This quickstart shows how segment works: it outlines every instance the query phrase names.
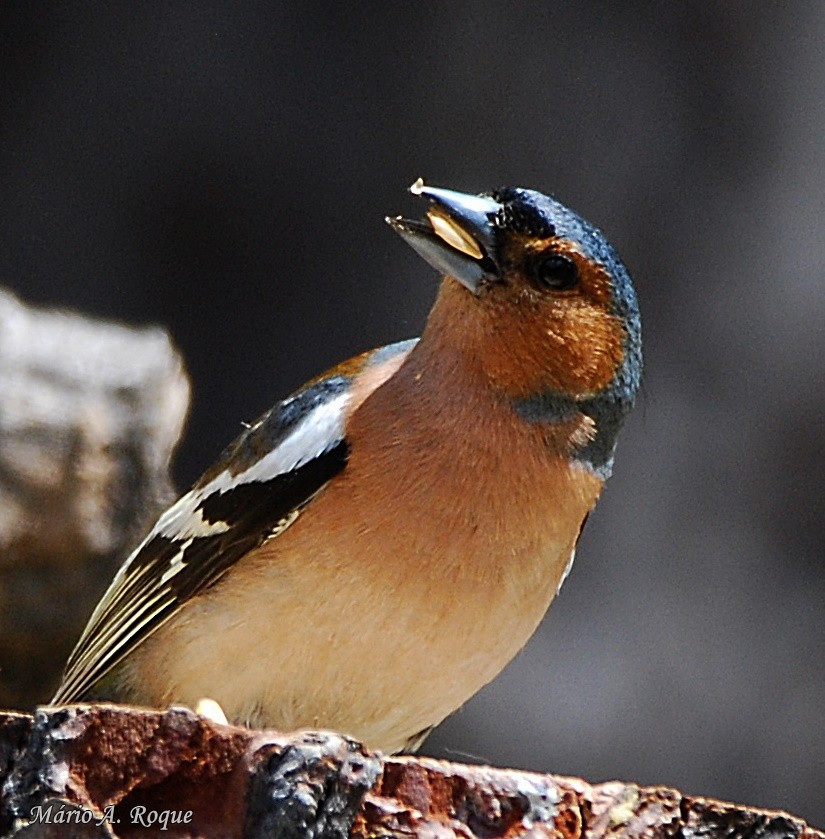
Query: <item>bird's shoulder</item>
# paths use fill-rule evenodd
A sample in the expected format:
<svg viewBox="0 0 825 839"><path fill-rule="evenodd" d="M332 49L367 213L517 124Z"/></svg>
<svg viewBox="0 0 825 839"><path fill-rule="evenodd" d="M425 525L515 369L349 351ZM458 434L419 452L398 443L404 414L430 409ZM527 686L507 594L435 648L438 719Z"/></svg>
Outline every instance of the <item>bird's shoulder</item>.
<svg viewBox="0 0 825 839"><path fill-rule="evenodd" d="M328 482L345 468L349 449L346 432L349 417L367 397L397 371L416 343L414 339L375 349L348 360L312 380L249 425L190 490L161 515L153 528L122 566L97 607L67 663L63 681L53 701L59 703L81 699L106 674L190 600L214 584L246 554L286 530Z"/></svg>

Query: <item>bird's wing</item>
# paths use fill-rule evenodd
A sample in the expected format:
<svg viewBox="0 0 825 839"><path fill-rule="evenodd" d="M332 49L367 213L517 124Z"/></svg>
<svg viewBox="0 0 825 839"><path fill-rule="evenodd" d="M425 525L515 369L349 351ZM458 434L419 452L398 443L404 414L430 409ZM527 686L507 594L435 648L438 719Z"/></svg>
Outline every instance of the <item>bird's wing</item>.
<svg viewBox="0 0 825 839"><path fill-rule="evenodd" d="M412 340L375 350L343 364L309 384L273 408L241 434L197 484L162 515L148 535L123 564L92 615L67 664L64 677L51 703L60 704L79 700L116 665L177 612L182 605L214 584L245 554L287 529L329 480L345 468L348 452L344 421L353 408L396 371L416 342ZM367 389L354 386L367 370L373 371Z"/></svg>

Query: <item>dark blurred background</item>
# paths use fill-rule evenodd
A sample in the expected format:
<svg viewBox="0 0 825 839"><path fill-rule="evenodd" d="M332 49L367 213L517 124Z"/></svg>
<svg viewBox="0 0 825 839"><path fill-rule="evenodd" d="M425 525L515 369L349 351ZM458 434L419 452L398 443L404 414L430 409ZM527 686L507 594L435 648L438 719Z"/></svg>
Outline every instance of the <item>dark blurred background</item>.
<svg viewBox="0 0 825 839"><path fill-rule="evenodd" d="M403 190L416 178L473 192L511 183L550 191L604 228L633 271L643 308L647 359L646 392L621 440L616 472L583 538L574 572L538 634L504 674L438 730L425 747L428 753L602 779L617 777L792 811L825 825L825 572L823 568L825 355L825 6L818 0L791 4L612 2L506 4L492 0L445 4L6 2L0 5L0 281L28 300L131 322L163 324L184 351L195 388L190 423L175 466L180 487L190 483L246 421L309 377L351 353L421 331L438 279L382 222L384 214L418 210Z"/></svg>

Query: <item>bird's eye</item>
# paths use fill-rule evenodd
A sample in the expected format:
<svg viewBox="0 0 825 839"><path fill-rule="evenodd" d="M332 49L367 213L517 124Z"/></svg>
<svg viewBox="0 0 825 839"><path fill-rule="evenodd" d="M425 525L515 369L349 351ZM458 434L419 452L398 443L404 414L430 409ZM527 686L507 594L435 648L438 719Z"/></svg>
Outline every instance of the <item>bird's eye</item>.
<svg viewBox="0 0 825 839"><path fill-rule="evenodd" d="M578 280L578 268L573 259L563 254L556 253L548 256L538 263L535 270L536 277L540 285L551 290L557 291L568 290L575 286Z"/></svg>

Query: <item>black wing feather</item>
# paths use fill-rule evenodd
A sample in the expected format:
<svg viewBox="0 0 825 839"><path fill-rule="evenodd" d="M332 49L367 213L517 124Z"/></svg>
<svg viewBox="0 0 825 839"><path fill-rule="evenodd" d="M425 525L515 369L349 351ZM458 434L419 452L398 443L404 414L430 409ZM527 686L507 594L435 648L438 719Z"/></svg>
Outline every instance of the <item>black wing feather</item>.
<svg viewBox="0 0 825 839"><path fill-rule="evenodd" d="M216 463L184 497L163 516L147 538L124 564L93 614L67 664L63 681L52 701L56 704L84 699L105 675L177 612L183 604L215 584L242 556L287 528L328 481L344 469L350 451L344 435L344 408L358 365L349 364L313 381L265 414L226 449ZM365 365L392 363L409 355L416 343L417 338L378 349L359 357ZM265 459L272 455L281 456L277 467ZM293 435L302 437L299 445Z"/></svg>
<svg viewBox="0 0 825 839"><path fill-rule="evenodd" d="M218 523L222 529L207 535L177 536L154 531L127 562L96 610L67 663L64 679L52 702L58 704L81 700L115 666L180 609L181 605L216 583L241 557L287 527L321 488L345 467L349 449L346 441L340 433L324 441L319 454L291 470L268 479L237 484L222 491L206 492L195 508L206 526ZM224 472L239 475L283 442L296 427L318 407L346 390L350 381L342 376L318 382L272 409L228 448L218 463L194 488L208 491L210 480Z"/></svg>

